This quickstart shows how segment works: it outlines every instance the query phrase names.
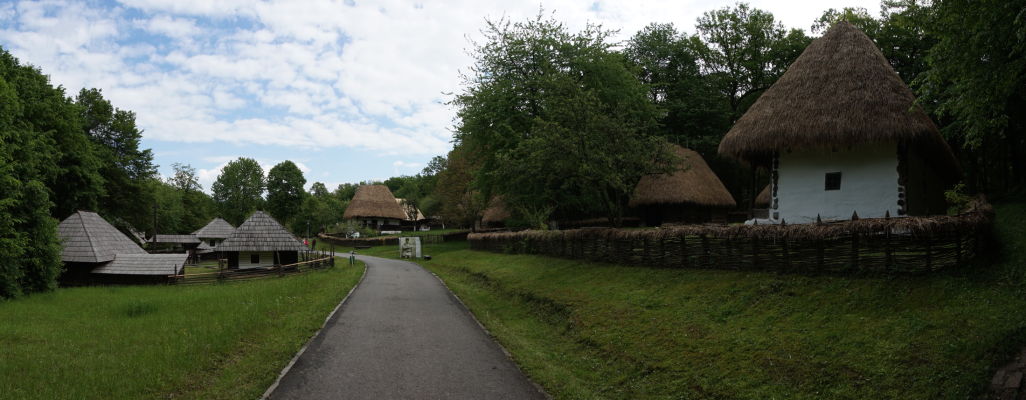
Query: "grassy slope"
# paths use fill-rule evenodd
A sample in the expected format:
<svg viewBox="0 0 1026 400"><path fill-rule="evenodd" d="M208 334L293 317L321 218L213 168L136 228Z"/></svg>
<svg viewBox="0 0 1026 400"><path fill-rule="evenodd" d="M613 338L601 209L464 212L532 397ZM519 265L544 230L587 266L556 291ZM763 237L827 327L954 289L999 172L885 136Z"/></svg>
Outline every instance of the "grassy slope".
<svg viewBox="0 0 1026 400"><path fill-rule="evenodd" d="M0 303L0 398L145 398L250 399L259 397L293 355L323 323L325 317L357 282L364 272L361 265L357 268L343 267L277 279L194 287L138 286L71 288Z"/></svg>
<svg viewBox="0 0 1026 400"><path fill-rule="evenodd" d="M446 244L427 247L434 260L420 263L440 275L513 355L522 368L556 398L907 398L911 399L966 398L983 389L995 364L1008 357L1026 340L1026 295L1023 276L1026 269L1026 228L1014 224L1026 220L1026 205L999 206L999 233L1005 245L1005 260L996 265L949 272L925 277L853 277L781 275L770 273L640 268L597 264L534 256L500 255L467 250L465 244ZM392 256L392 249L375 248L361 253Z"/></svg>

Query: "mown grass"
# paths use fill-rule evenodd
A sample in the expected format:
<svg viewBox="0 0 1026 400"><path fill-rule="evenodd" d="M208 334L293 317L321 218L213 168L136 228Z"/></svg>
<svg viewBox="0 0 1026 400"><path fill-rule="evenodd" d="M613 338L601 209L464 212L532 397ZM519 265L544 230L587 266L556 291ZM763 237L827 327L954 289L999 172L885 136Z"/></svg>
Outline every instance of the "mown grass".
<svg viewBox="0 0 1026 400"><path fill-rule="evenodd" d="M616 266L536 256L494 254L471 251L462 243L427 246L434 259L419 263L442 277L515 358L519 366L557 399L625 398L744 399L965 399L984 390L995 365L1011 357L1026 341L1026 241L1026 228L1018 224L1026 219L1026 204L999 205L998 234L1004 245L1004 259L992 266L972 266L928 276L822 276L706 270L682 270ZM362 253L394 257L394 249L374 248Z"/></svg>
<svg viewBox="0 0 1026 400"><path fill-rule="evenodd" d="M332 269L273 279L205 286L135 286L68 288L0 303L0 389L0 399L160 398L213 399L257 399L296 352L322 324L326 316L362 277L363 265L354 268L341 261Z"/></svg>

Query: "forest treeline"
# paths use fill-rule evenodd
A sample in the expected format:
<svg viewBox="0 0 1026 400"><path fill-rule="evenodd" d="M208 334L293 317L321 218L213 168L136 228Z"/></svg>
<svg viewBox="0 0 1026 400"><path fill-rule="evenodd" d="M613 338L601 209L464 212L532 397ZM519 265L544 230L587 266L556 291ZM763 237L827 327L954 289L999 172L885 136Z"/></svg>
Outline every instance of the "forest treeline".
<svg viewBox="0 0 1026 400"><path fill-rule="evenodd" d="M613 41L614 32L595 25L573 32L545 11L525 21L486 21L481 40L470 45L474 61L449 103L456 111L453 150L433 159L420 174L390 178L383 183L422 212L454 225L472 226L492 199L501 195L519 225L545 228L553 221L603 217L615 225L630 211L625 207L634 186L642 175L663 171L673 156L664 150L666 141L698 150L744 208L765 181L765 174L716 156L717 144L731 126L814 40L802 30L785 28L770 12L740 3L703 13L692 33L668 23L652 23L622 43ZM243 157L228 163L208 191L199 184L194 167L174 163L171 177L159 177L151 150L140 148L141 133L133 112L115 107L98 88L69 93L50 82L43 72L0 49L0 274L0 298L53 289L61 268L56 222L77 210L95 210L124 232L189 233L219 215L238 226L253 209L266 209L298 234L314 233L338 223L358 184L344 184L332 189L317 181L304 191L307 182L297 165L287 160L265 172L255 160ZM997 195L1016 192L1023 186L1026 115L1026 0L883 0L879 11L856 8L826 10L809 28L817 36L838 20L850 21L872 38L903 80L911 86L961 160L967 190Z"/></svg>

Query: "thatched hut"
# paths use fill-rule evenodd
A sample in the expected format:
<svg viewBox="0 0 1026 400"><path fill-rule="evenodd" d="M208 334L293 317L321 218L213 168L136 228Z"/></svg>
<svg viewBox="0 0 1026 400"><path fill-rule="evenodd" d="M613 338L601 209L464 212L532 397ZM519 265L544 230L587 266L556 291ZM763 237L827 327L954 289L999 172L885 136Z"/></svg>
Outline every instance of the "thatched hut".
<svg viewBox="0 0 1026 400"><path fill-rule="evenodd" d="M771 173L770 218L790 222L812 222L819 216L825 220L850 218L855 211L862 217L920 215L941 212L944 208L943 190L959 176L959 170L955 158L933 122L915 102L914 96L872 41L850 23L840 22L810 44L777 82L764 93L735 124L720 143L719 153L753 164L768 167Z"/></svg>
<svg viewBox="0 0 1026 400"><path fill-rule="evenodd" d="M399 229L402 221L406 220L408 216L403 208L397 201L386 185L363 185L358 188L353 198L346 209L343 218L349 220L357 221L364 226L380 229Z"/></svg>
<svg viewBox="0 0 1026 400"><path fill-rule="evenodd" d="M216 247L216 251L226 258L229 268L249 268L264 267L297 263L299 259L299 252L307 250L306 246L275 219L263 211L256 211L227 238Z"/></svg>
<svg viewBox="0 0 1026 400"><path fill-rule="evenodd" d="M62 243L62 260L65 265L65 271L61 278L62 282L78 284L89 283L160 283L166 281L168 275L173 275L182 271L188 255L183 253L177 254L149 254L124 234L118 230L95 212L78 211L61 222L58 227L58 234Z"/></svg>
<svg viewBox="0 0 1026 400"><path fill-rule="evenodd" d="M766 185L758 194L754 200L754 204L755 208L759 208L764 209L769 208L771 201L771 196L770 185Z"/></svg>
<svg viewBox="0 0 1026 400"><path fill-rule="evenodd" d="M506 222L511 216L505 203L501 196L494 196L489 202L487 208L483 210L481 222L483 227L488 228L499 228L504 227Z"/></svg>
<svg viewBox="0 0 1026 400"><path fill-rule="evenodd" d="M629 206L636 209L647 226L656 226L670 222L700 223L714 221L725 221L726 212L735 207L736 203L730 193L701 156L695 151L672 144L670 150L680 158L680 163L672 173L647 175L643 177L635 187Z"/></svg>

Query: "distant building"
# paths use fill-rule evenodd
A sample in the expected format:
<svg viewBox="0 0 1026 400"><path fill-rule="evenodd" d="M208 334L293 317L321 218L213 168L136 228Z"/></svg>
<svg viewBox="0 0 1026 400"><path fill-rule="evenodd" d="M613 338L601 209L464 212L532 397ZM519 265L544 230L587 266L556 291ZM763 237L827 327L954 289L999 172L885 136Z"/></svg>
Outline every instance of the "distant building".
<svg viewBox="0 0 1026 400"><path fill-rule="evenodd" d="M698 152L675 145L671 145L671 150L682 160L672 173L658 174L644 176L636 186L628 206L638 210L641 219L647 226L658 226L664 223L703 223L713 221L726 221L726 212L737 206L736 202L720 180Z"/></svg>
<svg viewBox="0 0 1026 400"><path fill-rule="evenodd" d="M62 260L65 265L65 271L61 278L62 283L70 284L123 283L165 283L168 276L182 273L188 256L184 253L174 254L149 254L130 239L94 212L78 211L61 222L58 227L58 234L62 243Z"/></svg>
<svg viewBox="0 0 1026 400"><path fill-rule="evenodd" d="M196 252L201 255L213 253L218 245L232 234L235 229L230 223L221 218L215 218L203 227L192 233L202 242L196 247Z"/></svg>
<svg viewBox="0 0 1026 400"><path fill-rule="evenodd" d="M227 259L228 268L252 268L299 263L299 252L309 250L302 242L271 216L262 211L256 211L227 238L216 247L216 251L223 257Z"/></svg>
<svg viewBox="0 0 1026 400"><path fill-rule="evenodd" d="M364 185L359 187L346 209L343 218L347 220L355 221L366 227L381 230L399 230L403 221L409 218L403 207L399 204L387 186L381 185Z"/></svg>
<svg viewBox="0 0 1026 400"><path fill-rule="evenodd" d="M814 222L818 216L825 220L849 219L854 212L864 218L941 213L946 209L943 191L957 180L960 174L956 159L933 122L915 102L915 97L870 38L847 22L838 22L821 37L812 42L775 84L762 94L725 136L719 147L720 154L769 169L771 174L768 217L792 223Z"/></svg>

